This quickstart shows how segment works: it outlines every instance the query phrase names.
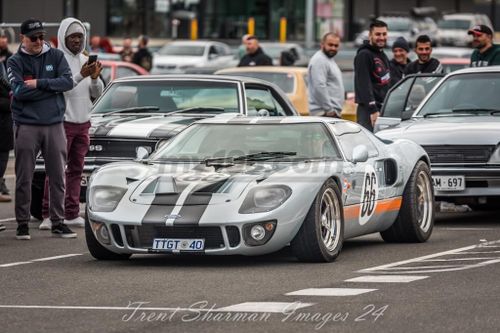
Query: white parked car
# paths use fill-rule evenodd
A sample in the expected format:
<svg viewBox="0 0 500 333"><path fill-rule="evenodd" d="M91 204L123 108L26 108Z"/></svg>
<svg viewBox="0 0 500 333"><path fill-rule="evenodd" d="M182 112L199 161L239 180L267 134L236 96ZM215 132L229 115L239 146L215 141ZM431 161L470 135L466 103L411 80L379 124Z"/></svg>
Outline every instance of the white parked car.
<svg viewBox="0 0 500 333"><path fill-rule="evenodd" d="M492 27L491 22L487 15L483 14L461 13L463 14L454 14L444 15L442 19L438 23L438 39L442 45L461 46L470 46L472 40L472 36L468 35L468 30L477 25L485 25Z"/></svg>
<svg viewBox="0 0 500 333"><path fill-rule="evenodd" d="M222 68L231 65L231 61L234 61L231 50L228 45L219 42L211 41L174 41L164 46L154 54L153 63L152 74L180 73L184 73L187 69L195 67L217 67Z"/></svg>

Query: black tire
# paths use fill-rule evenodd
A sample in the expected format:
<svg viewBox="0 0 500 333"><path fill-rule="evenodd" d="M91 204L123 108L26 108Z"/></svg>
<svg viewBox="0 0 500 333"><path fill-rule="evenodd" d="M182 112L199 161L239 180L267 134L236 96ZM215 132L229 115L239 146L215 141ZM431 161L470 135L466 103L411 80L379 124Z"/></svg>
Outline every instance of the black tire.
<svg viewBox="0 0 500 333"><path fill-rule="evenodd" d="M87 213L85 215L85 236L88 249L90 253L95 259L102 260L126 260L130 258L131 254L120 254L110 251L104 247L97 241L91 228Z"/></svg>
<svg viewBox="0 0 500 333"><path fill-rule="evenodd" d="M291 243L291 247L294 254L300 261L311 262L330 262L335 260L340 253L344 239L344 223L343 210L340 192L338 187L334 180L329 179L323 185L310 208L308 213L301 227ZM334 234L322 225L322 216L329 220L330 228L334 230Z"/></svg>
<svg viewBox="0 0 500 333"><path fill-rule="evenodd" d="M424 242L428 240L432 232L434 223L435 211L434 192L432 184L430 168L425 162L419 161L414 168L403 193L402 203L398 217L391 227L380 233L384 241L394 243L415 243Z"/></svg>

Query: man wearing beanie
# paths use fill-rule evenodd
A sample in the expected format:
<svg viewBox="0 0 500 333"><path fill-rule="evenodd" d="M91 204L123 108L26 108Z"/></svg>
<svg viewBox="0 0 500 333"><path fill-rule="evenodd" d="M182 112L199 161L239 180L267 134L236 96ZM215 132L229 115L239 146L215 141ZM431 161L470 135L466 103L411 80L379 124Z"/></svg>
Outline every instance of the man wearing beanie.
<svg viewBox="0 0 500 333"><path fill-rule="evenodd" d="M86 44L86 30L82 22L74 18L66 18L61 22L58 32L58 49L62 51L70 67L73 77L73 89L64 93L64 97L66 104L66 111L64 117L64 128L67 140L66 190L64 200L65 211L64 216L65 224L84 227L84 221L79 215L79 208L80 186L85 156L88 150L90 141L88 132L90 125L90 112L92 105L92 99L101 96L104 86L99 77L102 67L98 61L88 64L88 57L82 54ZM48 184L52 179L46 181L42 212L43 221L39 228L43 230L50 229L51 222L48 218Z"/></svg>
<svg viewBox="0 0 500 333"><path fill-rule="evenodd" d="M488 26L484 25L477 25L468 31L468 34L473 36L473 40L472 45L475 49L471 56L471 67L480 67L489 66L500 65L500 45L496 45L492 43L493 36L493 32Z"/></svg>
<svg viewBox="0 0 500 333"><path fill-rule="evenodd" d="M416 39L415 52L419 58L409 64L408 64L404 72L404 75L416 74L421 73L443 73L443 68L439 61L435 58L431 57L432 51L432 42L430 38L426 35L421 35Z"/></svg>
<svg viewBox="0 0 500 333"><path fill-rule="evenodd" d="M10 57L7 63L8 78L12 91L12 101L11 106L14 123L15 140L14 144L16 160L15 165L16 180L15 201L15 214L18 225L16 235L17 240L30 240L29 229L32 179L37 155L40 151L45 162L45 170L50 179L50 216L52 223L52 234L57 237L68 238L74 238L78 236L63 223L64 215L64 194L65 190L64 171L66 160L66 140L63 123L66 104L62 93L73 88L73 78L68 63L60 50L52 48L45 40L46 33L40 20L28 19L21 24L21 44L17 53Z"/></svg>
<svg viewBox="0 0 500 333"><path fill-rule="evenodd" d="M393 57L390 62L391 82L391 86L395 85L396 83L400 81L403 76L404 71L409 62L410 62L408 58L408 54L410 50L408 42L406 41L404 37L398 37L394 42L392 47Z"/></svg>

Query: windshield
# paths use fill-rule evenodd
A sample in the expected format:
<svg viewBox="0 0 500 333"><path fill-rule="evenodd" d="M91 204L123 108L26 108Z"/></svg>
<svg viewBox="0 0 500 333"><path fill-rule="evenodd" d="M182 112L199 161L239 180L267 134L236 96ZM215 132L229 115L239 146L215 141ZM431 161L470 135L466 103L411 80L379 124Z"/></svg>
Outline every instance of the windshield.
<svg viewBox="0 0 500 333"><path fill-rule="evenodd" d="M238 157L243 155L267 152L286 152L286 154L277 154L271 161L285 161L311 159L339 159L339 154L324 125L319 123L307 123L303 124L196 124L191 126L172 139L170 143L152 156L152 160L188 161L203 161L209 158L221 158Z"/></svg>
<svg viewBox="0 0 500 333"><path fill-rule="evenodd" d="M168 44L160 49L157 53L161 55L180 56L201 56L204 54L205 48L204 46L194 45L182 45Z"/></svg>
<svg viewBox="0 0 500 333"><path fill-rule="evenodd" d="M437 115L441 114L453 116L453 114L460 115L465 113L478 114L488 114L495 110L500 110L500 73L479 73L477 74L463 74L451 76L442 83L423 106L416 116Z"/></svg>
<svg viewBox="0 0 500 333"><path fill-rule="evenodd" d="M396 31L401 32L408 32L410 29L410 20L407 18L402 18L381 18L381 20L387 23L388 27L388 31L392 32Z"/></svg>
<svg viewBox="0 0 500 333"><path fill-rule="evenodd" d="M449 20L443 19L438 22L438 28L442 29L459 30L465 31L469 29L470 25L470 21L466 20L453 19Z"/></svg>
<svg viewBox="0 0 500 333"><path fill-rule="evenodd" d="M255 78L267 81L275 84L281 88L285 93L293 93L295 88L295 75L288 73L279 73L257 72L253 71L251 72L235 72L227 73L227 75L233 75L249 77Z"/></svg>
<svg viewBox="0 0 500 333"><path fill-rule="evenodd" d="M102 114L115 112L126 109L125 112L133 113L134 109L138 112L137 108L145 107L157 107L156 109L150 108L146 112L161 113L166 113L189 108L219 108L219 111L214 111L214 113L228 112L239 112L238 93L238 88L236 83L227 82L203 81L159 80L157 81L142 81L114 83L110 87L93 108L93 114ZM144 108L141 112L145 112Z"/></svg>

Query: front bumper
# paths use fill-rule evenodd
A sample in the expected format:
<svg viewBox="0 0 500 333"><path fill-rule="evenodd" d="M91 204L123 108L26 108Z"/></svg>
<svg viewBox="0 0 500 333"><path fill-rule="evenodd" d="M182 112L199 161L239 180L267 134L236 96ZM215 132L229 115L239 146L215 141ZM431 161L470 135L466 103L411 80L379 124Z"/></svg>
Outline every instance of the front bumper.
<svg viewBox="0 0 500 333"><path fill-rule="evenodd" d="M477 197L500 196L500 167L436 167L431 166L432 175L439 176L452 176L456 175L465 177L465 189L462 191L435 191L435 197Z"/></svg>
<svg viewBox="0 0 500 333"><path fill-rule="evenodd" d="M200 224L167 226L163 223L147 223L127 224L117 221L108 221L89 212L89 222L104 223L110 232L110 245L100 243L112 252L126 254L183 254L181 253L212 255L243 255L248 256L265 254L275 252L289 244L297 232L305 216L296 217L294 220L258 219L241 222L206 223ZM274 233L267 243L259 246L248 246L243 239L243 226L250 223L277 221L277 225ZM153 240L156 238L197 239L201 238L205 239L205 250L196 252L192 251L183 252L152 250Z"/></svg>

